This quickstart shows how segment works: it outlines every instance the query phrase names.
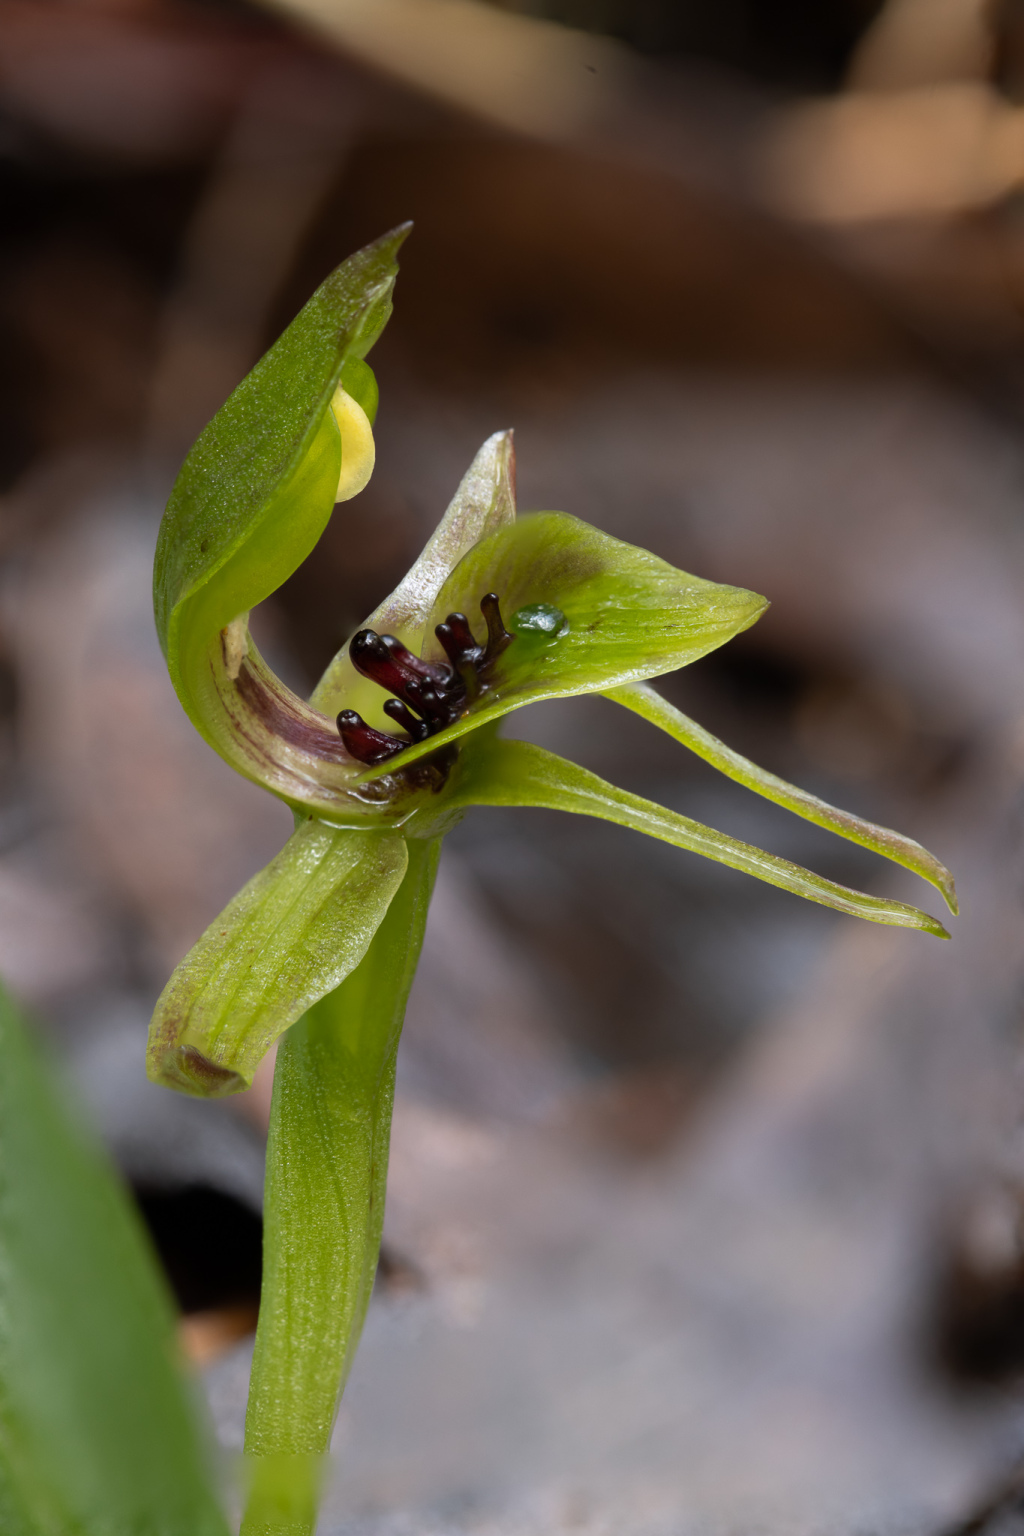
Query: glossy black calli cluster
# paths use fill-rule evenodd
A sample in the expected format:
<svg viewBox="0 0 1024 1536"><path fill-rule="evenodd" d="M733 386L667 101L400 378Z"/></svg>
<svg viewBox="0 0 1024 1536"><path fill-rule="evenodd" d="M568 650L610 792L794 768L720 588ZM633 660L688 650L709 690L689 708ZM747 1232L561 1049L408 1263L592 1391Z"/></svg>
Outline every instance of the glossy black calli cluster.
<svg viewBox="0 0 1024 1536"><path fill-rule="evenodd" d="M488 670L515 637L505 630L497 595L491 592L483 597L479 605L487 626L486 643L477 643L465 614L452 612L434 631L449 661L432 664L411 653L395 636L381 635L370 629L360 630L350 642L349 653L356 670L392 695L384 705L384 712L407 734L405 738L391 735L369 726L355 710L342 710L336 721L345 748L353 758L369 766L380 765L410 745L434 735L458 719L486 686Z"/></svg>

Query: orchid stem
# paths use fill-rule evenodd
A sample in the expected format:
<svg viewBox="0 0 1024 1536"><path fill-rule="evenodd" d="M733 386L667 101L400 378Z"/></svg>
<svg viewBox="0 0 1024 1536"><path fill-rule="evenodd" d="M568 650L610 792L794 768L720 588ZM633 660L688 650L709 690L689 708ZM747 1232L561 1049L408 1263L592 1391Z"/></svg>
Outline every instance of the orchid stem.
<svg viewBox="0 0 1024 1536"><path fill-rule="evenodd" d="M359 1338L374 1281L382 1228L396 1055L406 1004L420 953L441 842L410 840L408 871L361 963L339 988L316 1004L284 1037L276 1065L267 1154L263 1285L246 1420L245 1450L251 1482L240 1536L312 1536L323 1470L339 1400Z"/></svg>

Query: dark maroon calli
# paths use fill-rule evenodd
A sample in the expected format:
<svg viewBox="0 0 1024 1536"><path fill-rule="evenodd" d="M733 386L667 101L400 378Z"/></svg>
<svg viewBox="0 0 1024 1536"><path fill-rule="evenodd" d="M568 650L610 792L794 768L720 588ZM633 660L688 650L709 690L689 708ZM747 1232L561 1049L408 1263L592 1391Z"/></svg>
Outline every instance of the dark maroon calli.
<svg viewBox="0 0 1024 1536"><path fill-rule="evenodd" d="M336 720L343 745L353 758L370 766L381 764L411 744L432 736L454 722L486 686L488 670L515 637L504 628L498 595L492 592L481 598L480 608L488 628L485 644L478 643L464 614L456 612L436 627L435 634L450 661L432 664L415 655L394 636L377 634L373 629L361 629L351 640L348 652L357 671L393 695L384 705L384 711L407 735L399 738L369 726L355 710L342 710Z"/></svg>

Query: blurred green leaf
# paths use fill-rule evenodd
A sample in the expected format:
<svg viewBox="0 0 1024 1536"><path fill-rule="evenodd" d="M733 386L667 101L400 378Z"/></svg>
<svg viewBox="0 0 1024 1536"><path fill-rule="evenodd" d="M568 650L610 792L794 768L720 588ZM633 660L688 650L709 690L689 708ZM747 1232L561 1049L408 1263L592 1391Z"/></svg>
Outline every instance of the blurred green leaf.
<svg viewBox="0 0 1024 1536"><path fill-rule="evenodd" d="M501 740L494 736L478 740L465 752L448 801L457 805L530 806L584 814L610 821L694 852L800 896L851 915L882 924L915 928L945 939L950 936L934 917L909 905L855 891L614 786L577 765L526 742Z"/></svg>
<svg viewBox="0 0 1024 1536"><path fill-rule="evenodd" d="M396 833L342 830L311 819L300 824L281 853L232 900L176 969L158 1002L150 1028L147 1071L153 1080L203 1096L220 1096L246 1088L266 1050L307 1008L341 983L362 958L406 872L407 854L404 839Z"/></svg>
<svg viewBox="0 0 1024 1536"><path fill-rule="evenodd" d="M359 1339L376 1269L383 1215L396 1054L408 995L418 960L441 843L411 841L408 872L361 963L338 989L323 999L285 1036L278 1053L267 1160L264 1281L246 1427L246 1451L255 1473L243 1536L304 1536L312 1530L321 1457L327 1452L338 1401Z"/></svg>
<svg viewBox="0 0 1024 1536"><path fill-rule="evenodd" d="M5 1536L227 1536L227 1527L215 1500L188 1392L177 1366L172 1312L136 1217L101 1153L70 1119L8 997L0 989L0 1528Z"/></svg>

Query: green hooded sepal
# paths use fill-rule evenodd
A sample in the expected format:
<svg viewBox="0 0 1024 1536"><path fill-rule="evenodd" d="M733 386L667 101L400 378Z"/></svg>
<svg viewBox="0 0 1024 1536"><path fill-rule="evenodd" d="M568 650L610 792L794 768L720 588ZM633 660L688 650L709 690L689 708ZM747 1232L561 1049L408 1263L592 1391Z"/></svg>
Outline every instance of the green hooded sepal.
<svg viewBox="0 0 1024 1536"><path fill-rule="evenodd" d="M270 673L253 648L247 625L248 612L282 585L315 546L338 499L359 490L373 465L370 420L376 407L376 384L364 358L390 315L397 251L409 230L404 225L348 259L330 276L203 431L179 472L162 522L154 566L154 608L158 634L179 699L200 733L234 768L301 808L324 779L329 801L344 798L343 775L337 772L337 740L324 746L324 723L275 678L269 690L262 685ZM276 762L267 719L288 744L284 763ZM347 464L350 453L368 462L367 468Z"/></svg>

